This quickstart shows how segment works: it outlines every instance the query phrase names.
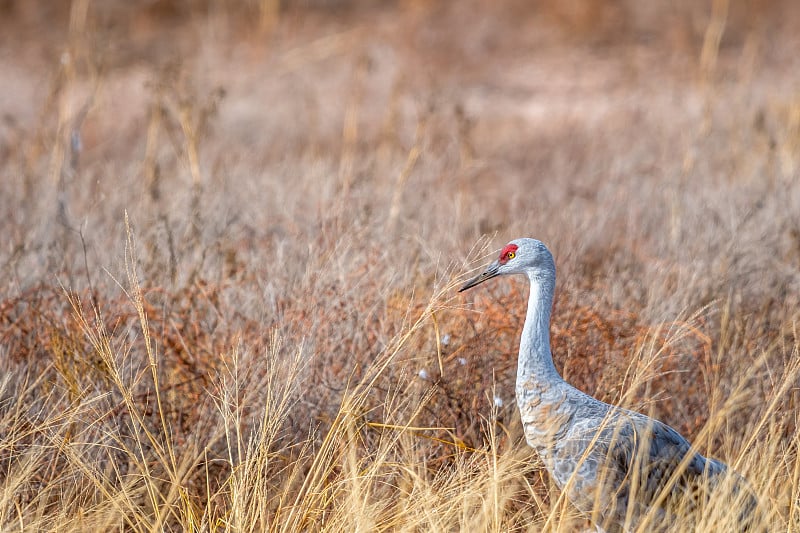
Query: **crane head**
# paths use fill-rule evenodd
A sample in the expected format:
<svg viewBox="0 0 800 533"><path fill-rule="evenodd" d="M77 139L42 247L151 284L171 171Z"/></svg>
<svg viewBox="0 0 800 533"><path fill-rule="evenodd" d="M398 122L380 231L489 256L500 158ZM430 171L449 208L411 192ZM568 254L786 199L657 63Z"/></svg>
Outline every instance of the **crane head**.
<svg viewBox="0 0 800 533"><path fill-rule="evenodd" d="M526 274L530 277L534 277L541 273L555 273L554 261L552 255L544 243L535 239L527 238L519 238L511 241L503 247L497 259L487 266L482 273L465 283L458 291L461 292L499 275Z"/></svg>

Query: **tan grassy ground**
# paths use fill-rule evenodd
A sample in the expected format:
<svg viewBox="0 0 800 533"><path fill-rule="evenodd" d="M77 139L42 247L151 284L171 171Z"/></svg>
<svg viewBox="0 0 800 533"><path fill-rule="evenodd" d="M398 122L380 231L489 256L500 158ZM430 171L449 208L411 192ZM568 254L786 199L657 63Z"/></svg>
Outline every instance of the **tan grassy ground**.
<svg viewBox="0 0 800 533"><path fill-rule="evenodd" d="M793 2L566 2L254 2L34 2L0 1L0 526L3 530L56 531L572 530L585 524L561 498L523 441L513 395L517 342L524 315L524 282L503 280L462 296L452 288L507 239L534 235L552 246L559 270L553 337L556 362L567 379L590 394L652 413L691 437L702 452L723 459L749 478L775 530L800 531L798 437L798 301L800 297L800 11ZM726 530L733 519L727 501L711 501L699 529Z"/></svg>

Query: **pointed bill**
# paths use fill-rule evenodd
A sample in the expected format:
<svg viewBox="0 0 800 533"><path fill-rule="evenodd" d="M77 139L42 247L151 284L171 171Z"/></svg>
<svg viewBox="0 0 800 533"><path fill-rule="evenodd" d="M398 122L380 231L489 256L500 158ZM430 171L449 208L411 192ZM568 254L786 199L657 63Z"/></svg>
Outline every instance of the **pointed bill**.
<svg viewBox="0 0 800 533"><path fill-rule="evenodd" d="M483 272L474 278L470 280L461 287L458 292L464 291L481 283L498 275L499 271L500 264L498 261L494 261Z"/></svg>

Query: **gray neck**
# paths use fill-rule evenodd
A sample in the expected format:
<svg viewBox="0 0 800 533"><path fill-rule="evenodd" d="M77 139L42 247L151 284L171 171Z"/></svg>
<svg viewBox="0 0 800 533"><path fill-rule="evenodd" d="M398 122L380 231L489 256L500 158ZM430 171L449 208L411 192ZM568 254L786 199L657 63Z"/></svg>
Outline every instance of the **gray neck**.
<svg viewBox="0 0 800 533"><path fill-rule="evenodd" d="M528 272L530 283L530 292L526 318L521 339L519 352L517 381L518 385L522 383L533 384L537 382L551 386L564 381L556 370L553 361L550 346L550 322L555 283L555 268Z"/></svg>

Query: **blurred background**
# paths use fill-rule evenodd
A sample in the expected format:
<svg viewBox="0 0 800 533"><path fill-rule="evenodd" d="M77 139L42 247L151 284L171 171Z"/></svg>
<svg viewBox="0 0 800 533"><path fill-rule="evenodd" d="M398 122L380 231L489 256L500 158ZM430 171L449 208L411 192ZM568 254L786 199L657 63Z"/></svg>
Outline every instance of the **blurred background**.
<svg viewBox="0 0 800 533"><path fill-rule="evenodd" d="M246 230L256 211L271 213L256 232L297 236L313 230L305 222L318 216L314 195L363 205L363 196L386 194L392 224L409 233L431 233L434 226L419 223L420 213L453 219L474 201L463 224L448 225L451 246L523 221L528 227L553 205L577 210L604 201L611 219L625 197L624 187L663 187L698 180L713 184L740 176L761 181L794 177L798 145L797 31L800 13L794 2L775 0L705 1L426 2L312 1L197 2L188 0L47 2L4 0L0 5L0 155L4 164L4 219L18 223L7 235L15 262L65 228L99 221L112 212L118 226L120 207L153 214L215 212L221 215L196 226ZM55 271L74 259L72 252L43 259ZM221 197L203 197L202 190L219 192L230 203L200 206ZM649 202L630 198L624 211L630 214ZM409 187L422 194L423 202L403 202ZM672 215L672 243L692 225L678 228ZM230 209L241 219L234 229L224 219ZM43 271L23 268L16 275L40 275ZM464 194L471 200L449 213ZM563 222L576 227L584 222L566 217ZM301 190L311 184L320 186L314 193ZM546 238L548 228L534 228Z"/></svg>

